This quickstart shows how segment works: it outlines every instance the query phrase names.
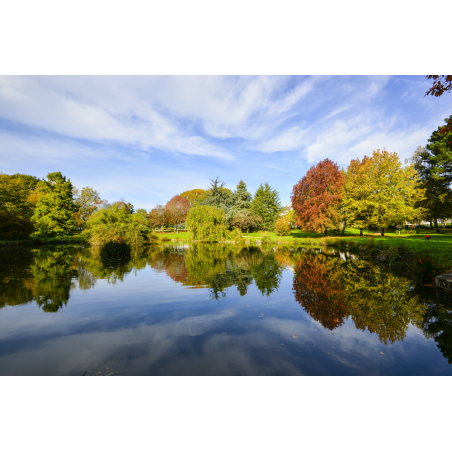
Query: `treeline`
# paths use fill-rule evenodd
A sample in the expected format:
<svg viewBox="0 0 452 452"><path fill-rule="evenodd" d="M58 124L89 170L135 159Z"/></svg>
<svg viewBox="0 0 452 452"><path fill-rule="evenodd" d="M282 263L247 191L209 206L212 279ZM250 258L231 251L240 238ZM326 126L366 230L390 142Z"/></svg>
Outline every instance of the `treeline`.
<svg viewBox="0 0 452 452"><path fill-rule="evenodd" d="M423 219L427 219L434 223L438 231L438 220L452 218L452 131L440 126L432 135L425 147L419 147L406 162L407 166L403 167L397 153L377 150L369 157L352 160L347 169L340 169L337 164L327 159L310 168L306 175L294 186L291 199L297 225L305 231L323 232L326 237L329 229L344 231L346 227L356 227L360 229L373 227L380 228L382 236L388 226L402 225L405 221L418 222ZM452 120L452 116L444 121L449 124Z"/></svg>
<svg viewBox="0 0 452 452"><path fill-rule="evenodd" d="M217 179L212 180L208 190L196 189L184 192L173 197L165 206L158 205L148 213L148 223L156 228L168 227L172 226L176 228L183 224L188 228L192 239L197 240L215 241L220 240L226 236L228 230L237 229L248 232L255 230L273 230L276 221L281 210L281 205L278 192L267 183L261 184L253 196L248 192L246 184L241 180L234 191L224 187L225 183Z"/></svg>

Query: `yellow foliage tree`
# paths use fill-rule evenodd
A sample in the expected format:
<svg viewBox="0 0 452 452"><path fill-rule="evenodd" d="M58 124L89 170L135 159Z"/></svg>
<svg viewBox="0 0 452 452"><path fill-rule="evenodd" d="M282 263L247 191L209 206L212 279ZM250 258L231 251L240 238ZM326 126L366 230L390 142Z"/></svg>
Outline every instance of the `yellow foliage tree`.
<svg viewBox="0 0 452 452"><path fill-rule="evenodd" d="M391 224L401 223L406 220L414 220L422 217L422 210L415 207L416 203L424 198L424 190L420 188L418 175L412 164L403 168L397 153L379 149L374 151L371 158L365 157L362 161L358 159L351 162L347 172L347 182L345 188L345 196L343 200L343 207L349 219L349 223L353 223L361 228L368 224L381 228L381 235L384 235L384 229Z"/></svg>

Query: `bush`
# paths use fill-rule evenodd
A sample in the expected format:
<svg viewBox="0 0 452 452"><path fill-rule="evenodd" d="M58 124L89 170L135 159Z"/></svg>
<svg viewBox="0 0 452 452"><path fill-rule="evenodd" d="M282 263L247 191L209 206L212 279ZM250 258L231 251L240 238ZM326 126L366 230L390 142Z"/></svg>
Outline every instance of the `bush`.
<svg viewBox="0 0 452 452"><path fill-rule="evenodd" d="M291 223L289 219L285 217L280 217L276 222L273 230L281 236L286 236L290 235L291 231Z"/></svg>

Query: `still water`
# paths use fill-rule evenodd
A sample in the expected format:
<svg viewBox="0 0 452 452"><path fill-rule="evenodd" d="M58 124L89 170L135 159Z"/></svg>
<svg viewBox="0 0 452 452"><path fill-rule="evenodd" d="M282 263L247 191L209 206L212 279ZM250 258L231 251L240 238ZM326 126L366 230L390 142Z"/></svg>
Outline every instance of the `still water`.
<svg viewBox="0 0 452 452"><path fill-rule="evenodd" d="M37 249L10 249L0 251L0 375L432 375L452 375L452 299L444 293L431 289L414 290L410 281L379 266L334 250L315 250L198 244L173 246L157 246L128 259L104 260L95 249L70 246L44 247Z"/></svg>

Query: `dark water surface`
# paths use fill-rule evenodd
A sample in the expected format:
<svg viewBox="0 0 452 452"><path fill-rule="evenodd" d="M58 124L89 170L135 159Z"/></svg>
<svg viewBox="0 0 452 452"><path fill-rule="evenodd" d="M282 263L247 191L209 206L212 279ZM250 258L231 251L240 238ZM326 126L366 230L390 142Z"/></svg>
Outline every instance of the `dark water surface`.
<svg viewBox="0 0 452 452"><path fill-rule="evenodd" d="M66 246L5 250L0 250L0 375L226 375L452 375L452 301L449 296L434 289L413 290L411 282L383 268L345 254L331 251L198 244L159 246L125 260L104 260L94 249Z"/></svg>

